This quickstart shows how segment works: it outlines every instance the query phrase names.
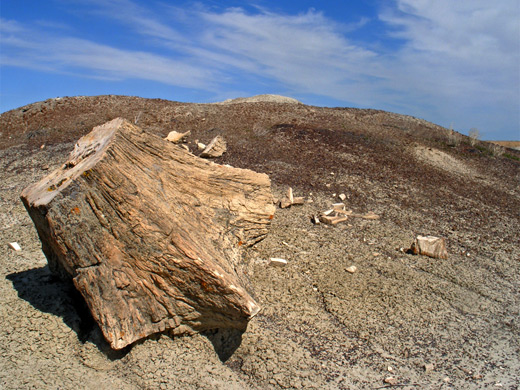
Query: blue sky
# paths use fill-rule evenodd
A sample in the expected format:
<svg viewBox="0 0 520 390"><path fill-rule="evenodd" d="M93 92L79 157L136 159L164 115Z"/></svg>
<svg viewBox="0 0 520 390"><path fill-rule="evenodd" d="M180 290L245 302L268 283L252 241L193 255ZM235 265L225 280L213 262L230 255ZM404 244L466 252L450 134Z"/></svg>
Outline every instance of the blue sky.
<svg viewBox="0 0 520 390"><path fill-rule="evenodd" d="M291 96L307 104L381 109L422 118L467 134L469 128L478 128L484 139L520 139L520 2L516 0L413 0L275 1L265 0L245 1L31 0L1 0L0 8L0 112L52 97L83 95L120 94L192 102L213 102L231 98L270 93Z"/></svg>

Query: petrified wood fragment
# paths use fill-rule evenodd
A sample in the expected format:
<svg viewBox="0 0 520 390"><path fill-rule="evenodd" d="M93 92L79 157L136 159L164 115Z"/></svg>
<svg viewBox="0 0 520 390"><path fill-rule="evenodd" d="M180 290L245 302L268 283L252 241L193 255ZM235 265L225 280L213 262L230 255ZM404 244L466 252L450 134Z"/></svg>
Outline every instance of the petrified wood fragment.
<svg viewBox="0 0 520 390"><path fill-rule="evenodd" d="M210 144L206 146L200 155L200 157L209 158L214 158L222 156L226 152L227 148L227 144L225 140L220 136L216 136L210 143Z"/></svg>
<svg viewBox="0 0 520 390"><path fill-rule="evenodd" d="M240 246L253 244L265 237L275 210L268 176L251 171L218 165L195 156L178 146L147 133L126 121L118 118L94 129L91 133L81 138L64 166L23 191L22 199L36 227L51 269L63 276L70 277L85 299L95 319L113 348L119 349L150 334L170 329L176 334L206 329L227 327L245 329L249 319L259 311L259 307L243 286L245 281L240 266Z"/></svg>
<svg viewBox="0 0 520 390"><path fill-rule="evenodd" d="M419 234L416 238L410 249L413 254L425 255L433 258L446 259L448 258L448 253L446 247L445 239L443 238L432 236L420 236Z"/></svg>

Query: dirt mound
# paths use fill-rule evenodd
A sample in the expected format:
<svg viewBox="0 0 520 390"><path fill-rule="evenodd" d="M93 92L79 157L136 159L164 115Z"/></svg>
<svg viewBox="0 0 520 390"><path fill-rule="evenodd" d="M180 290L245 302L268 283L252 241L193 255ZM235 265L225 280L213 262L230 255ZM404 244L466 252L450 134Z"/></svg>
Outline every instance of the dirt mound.
<svg viewBox="0 0 520 390"><path fill-rule="evenodd" d="M260 102L244 104L194 104L118 96L52 99L7 112L0 116L0 242L3 248L0 263L0 381L2 388L142 388L361 389L385 387L384 379L392 375L399 385L421 388L485 389L498 386L512 390L520 385L520 329L519 250L520 211L520 154L512 150L503 155L486 153L485 144L472 145L462 134L455 144L448 130L419 119L380 111ZM79 137L101 123L120 116L163 138L171 131L190 131L187 146L197 155L197 142L207 143L219 134L227 141L227 153L214 161L269 174L276 197L281 198L291 185L295 196L305 196L306 204L276 211L269 236L247 252L243 260L256 299L263 308L243 335L214 331L192 337L156 336L117 353L110 350L73 288L50 275L34 228L19 199L22 189L60 165ZM351 219L335 226L313 225L310 217L330 208L343 192L347 208L359 213L375 212L380 220ZM446 261L411 255L404 251L418 234L446 237L449 257ZM271 267L268 260L272 257L287 259L286 267ZM14 252L6 244L17 240L23 250ZM355 264L357 273L347 272Z"/></svg>
<svg viewBox="0 0 520 390"><path fill-rule="evenodd" d="M242 98L228 99L222 102L216 103L217 104L228 104L249 103L267 102L272 103L282 103L301 104L301 102L293 98L288 97L279 95L269 94L264 94L260 95L256 95L251 97L246 98Z"/></svg>
<svg viewBox="0 0 520 390"><path fill-rule="evenodd" d="M520 141L488 141L494 144L508 148L519 150L520 150Z"/></svg>

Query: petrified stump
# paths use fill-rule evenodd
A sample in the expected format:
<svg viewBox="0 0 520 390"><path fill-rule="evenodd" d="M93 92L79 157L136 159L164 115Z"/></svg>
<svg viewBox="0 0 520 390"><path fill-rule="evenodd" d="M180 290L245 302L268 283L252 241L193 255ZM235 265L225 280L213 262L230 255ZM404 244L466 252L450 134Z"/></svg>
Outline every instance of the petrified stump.
<svg viewBox="0 0 520 390"><path fill-rule="evenodd" d="M95 319L113 348L119 349L150 334L170 329L175 334L222 327L245 329L249 319L259 311L259 307L244 288L244 278L240 271L240 246L253 244L265 237L275 210L268 176L251 171L218 165L195 156L178 146L147 133L126 121L118 118L94 129L91 133L81 138L64 166L22 192L22 200L36 227L51 270L71 279L85 299Z"/></svg>

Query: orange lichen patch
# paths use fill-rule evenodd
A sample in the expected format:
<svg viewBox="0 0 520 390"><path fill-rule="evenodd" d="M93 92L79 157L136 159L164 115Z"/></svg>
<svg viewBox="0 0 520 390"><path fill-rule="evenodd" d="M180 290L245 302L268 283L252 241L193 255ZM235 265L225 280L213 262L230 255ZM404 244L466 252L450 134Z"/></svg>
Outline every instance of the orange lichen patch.
<svg viewBox="0 0 520 390"><path fill-rule="evenodd" d="M272 220L274 217L274 215L270 215L269 218L269 220Z"/></svg>
<svg viewBox="0 0 520 390"><path fill-rule="evenodd" d="M51 186L47 188L48 193L49 192L53 192L52 191L56 190L56 187L53 183Z"/></svg>
<svg viewBox="0 0 520 390"><path fill-rule="evenodd" d="M240 240L238 243L238 246L242 246L243 244L242 240L241 242Z"/></svg>
<svg viewBox="0 0 520 390"><path fill-rule="evenodd" d="M90 174L90 170L87 170L82 173L82 174L84 177L88 177Z"/></svg>
<svg viewBox="0 0 520 390"><path fill-rule="evenodd" d="M77 215L81 214L80 213L80 211L78 207L75 207L71 209L71 213Z"/></svg>

